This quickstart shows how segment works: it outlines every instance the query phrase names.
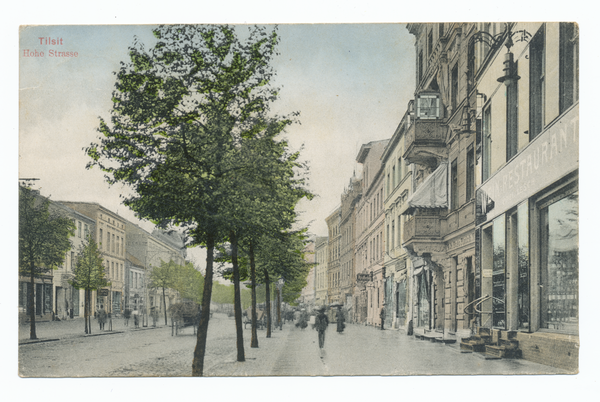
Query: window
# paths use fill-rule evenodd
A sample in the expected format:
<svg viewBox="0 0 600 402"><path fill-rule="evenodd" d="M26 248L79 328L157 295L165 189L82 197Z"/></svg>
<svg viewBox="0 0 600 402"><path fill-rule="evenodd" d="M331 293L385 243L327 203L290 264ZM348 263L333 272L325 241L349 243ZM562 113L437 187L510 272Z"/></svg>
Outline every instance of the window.
<svg viewBox="0 0 600 402"><path fill-rule="evenodd" d="M438 32L439 38L442 38L444 35L444 25L443 23L439 23L438 26Z"/></svg>
<svg viewBox="0 0 600 402"><path fill-rule="evenodd" d="M75 254L72 250L71 252L70 265L71 270L73 270L75 262Z"/></svg>
<svg viewBox="0 0 600 402"><path fill-rule="evenodd" d="M89 229L87 224L84 224L84 237L87 239L89 233Z"/></svg>
<svg viewBox="0 0 600 402"><path fill-rule="evenodd" d="M517 154L518 148L518 84L519 80L508 83L506 90L507 113L506 130L507 136L506 147L506 161L507 161ZM514 74L518 74L518 62L514 62Z"/></svg>
<svg viewBox="0 0 600 402"><path fill-rule="evenodd" d="M421 51L419 52L418 61L417 71L418 73L418 83L420 83L423 77L423 52Z"/></svg>
<svg viewBox="0 0 600 402"><path fill-rule="evenodd" d="M392 169L392 187L395 188L397 184L396 173L396 166L393 166Z"/></svg>
<svg viewBox="0 0 600 402"><path fill-rule="evenodd" d="M395 247L395 222L396 221L392 220L391 233L391 249L394 249Z"/></svg>
<svg viewBox="0 0 600 402"><path fill-rule="evenodd" d="M492 143L491 130L491 105L489 105L483 110L482 133L483 140L482 149L482 181L486 181L490 177L491 173L491 147Z"/></svg>
<svg viewBox="0 0 600 402"><path fill-rule="evenodd" d="M78 237L81 238L82 236L82 223L78 221Z"/></svg>
<svg viewBox="0 0 600 402"><path fill-rule="evenodd" d="M454 159L451 164L451 209L455 210L459 207L458 194L458 178L457 159Z"/></svg>
<svg viewBox="0 0 600 402"><path fill-rule="evenodd" d="M530 48L530 77L529 131L530 142L542 131L544 118L545 82L545 31L543 26L536 34L531 41L529 46Z"/></svg>
<svg viewBox="0 0 600 402"><path fill-rule="evenodd" d="M467 167L466 178L466 202L468 202L474 198L475 180L475 166L474 149L472 145L467 149L467 159L466 163Z"/></svg>
<svg viewBox="0 0 600 402"><path fill-rule="evenodd" d="M451 106L452 112L453 114L456 110L458 105L458 64L457 62L452 69L451 76Z"/></svg>
<svg viewBox="0 0 600 402"><path fill-rule="evenodd" d="M578 75L579 59L579 37L578 26L574 23L560 23L559 33L560 37L560 59L559 82L560 86L559 93L559 103L560 113L563 113L578 100L578 89L579 79Z"/></svg>
<svg viewBox="0 0 600 402"><path fill-rule="evenodd" d="M540 327L570 334L578 334L578 229L578 192L574 192L559 200L552 200L550 204L541 208L541 320Z"/></svg>
<svg viewBox="0 0 600 402"><path fill-rule="evenodd" d="M398 162L397 160L398 166L398 172L399 182L401 182L403 178L403 167L402 169L403 162L401 157L398 157Z"/></svg>
<svg viewBox="0 0 600 402"><path fill-rule="evenodd" d="M439 94L435 93L422 93L417 96L417 118L422 119L436 119L440 118L440 99Z"/></svg>
<svg viewBox="0 0 600 402"><path fill-rule="evenodd" d="M99 245L99 249L102 249L103 234L103 230L101 229L99 229L99 240L100 238Z"/></svg>
<svg viewBox="0 0 600 402"><path fill-rule="evenodd" d="M430 57L433 51L433 29L429 31L428 36L427 42L428 50L428 57Z"/></svg>
<svg viewBox="0 0 600 402"><path fill-rule="evenodd" d="M111 250L114 254L115 250L115 234L112 234L112 246Z"/></svg>
<svg viewBox="0 0 600 402"><path fill-rule="evenodd" d="M116 250L117 254L120 254L120 238L118 235L116 238L117 242L116 240Z"/></svg>
<svg viewBox="0 0 600 402"><path fill-rule="evenodd" d="M110 232L107 231L107 251L111 252L110 251L110 245L111 247L110 239L111 237Z"/></svg>

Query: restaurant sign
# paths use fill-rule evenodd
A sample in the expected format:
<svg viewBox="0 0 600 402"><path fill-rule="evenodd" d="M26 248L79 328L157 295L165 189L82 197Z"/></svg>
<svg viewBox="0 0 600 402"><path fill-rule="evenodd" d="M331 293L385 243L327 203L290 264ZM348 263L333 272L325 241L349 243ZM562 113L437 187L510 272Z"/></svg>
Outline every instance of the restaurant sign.
<svg viewBox="0 0 600 402"><path fill-rule="evenodd" d="M550 185L558 179L577 169L579 160L579 105L577 104L563 116L526 146L517 156L499 170L477 190L477 210L479 223L490 220Z"/></svg>

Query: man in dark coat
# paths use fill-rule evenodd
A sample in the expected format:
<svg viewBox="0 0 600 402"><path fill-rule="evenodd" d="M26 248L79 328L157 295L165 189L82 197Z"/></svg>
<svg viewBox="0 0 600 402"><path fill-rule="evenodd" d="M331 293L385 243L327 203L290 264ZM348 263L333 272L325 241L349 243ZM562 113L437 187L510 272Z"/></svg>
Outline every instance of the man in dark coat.
<svg viewBox="0 0 600 402"><path fill-rule="evenodd" d="M325 313L325 307L323 306L318 309L318 313L315 319L315 329L318 331L319 347L324 348L325 332L329 324L329 320Z"/></svg>

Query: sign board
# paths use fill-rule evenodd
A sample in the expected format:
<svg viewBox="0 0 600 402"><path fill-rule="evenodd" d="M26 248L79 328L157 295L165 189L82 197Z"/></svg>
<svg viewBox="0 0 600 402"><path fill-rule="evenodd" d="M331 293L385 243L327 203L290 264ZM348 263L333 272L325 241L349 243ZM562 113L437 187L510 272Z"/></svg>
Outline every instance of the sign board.
<svg viewBox="0 0 600 402"><path fill-rule="evenodd" d="M107 297L109 293L109 290L107 289L99 289L98 292L98 296L101 297Z"/></svg>
<svg viewBox="0 0 600 402"><path fill-rule="evenodd" d="M371 274L365 273L360 273L358 274L357 275L357 281L360 282L367 282L372 280L372 278Z"/></svg>

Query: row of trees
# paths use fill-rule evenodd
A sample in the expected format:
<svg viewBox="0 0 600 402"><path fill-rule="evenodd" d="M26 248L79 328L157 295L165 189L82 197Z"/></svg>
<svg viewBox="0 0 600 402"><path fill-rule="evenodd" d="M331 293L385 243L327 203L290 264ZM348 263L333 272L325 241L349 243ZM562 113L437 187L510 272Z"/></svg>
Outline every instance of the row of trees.
<svg viewBox="0 0 600 402"><path fill-rule="evenodd" d="M216 246L228 244L228 252L224 254L232 267L230 274L234 287L234 307L237 335L238 361L244 361L240 282L247 277L251 283L252 305L252 346L257 348L256 329L256 283L263 282L268 287L274 280L283 279L288 286L299 287L306 279L307 267L300 262L304 239L303 231L292 231L297 216L295 208L300 199L313 197L305 186L307 168L299 160L299 154L291 151L281 134L296 121L297 113L281 116L272 114L271 106L278 96L278 89L271 84L275 74L271 65L279 39L276 28L252 27L243 35L240 28L221 26L168 25L153 29L157 41L148 49L136 39L130 48L129 61L122 62L116 78L110 122L101 119L99 127L102 137L85 150L91 159L88 167L97 166L103 170L108 183L123 183L131 189L130 195L124 197L124 203L141 218L150 220L161 227L175 226L184 229L189 236L189 246L203 245L208 249L202 296L202 313L192 367L192 376L202 376L209 318Z"/></svg>

